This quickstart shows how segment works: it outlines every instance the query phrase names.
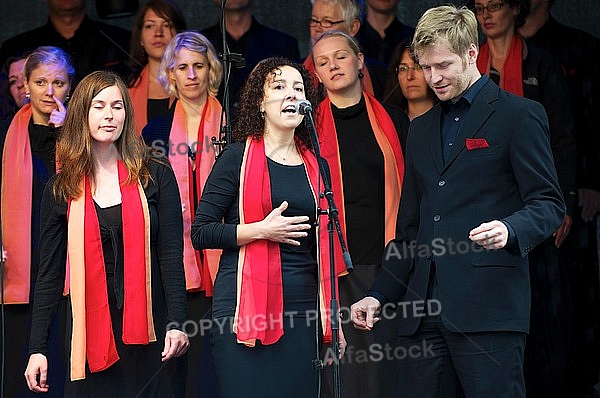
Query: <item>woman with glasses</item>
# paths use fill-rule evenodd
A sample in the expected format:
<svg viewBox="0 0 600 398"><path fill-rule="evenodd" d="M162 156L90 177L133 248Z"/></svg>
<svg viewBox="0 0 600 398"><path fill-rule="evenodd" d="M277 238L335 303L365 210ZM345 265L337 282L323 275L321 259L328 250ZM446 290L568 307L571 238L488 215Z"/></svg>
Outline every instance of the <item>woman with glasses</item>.
<svg viewBox="0 0 600 398"><path fill-rule="evenodd" d="M543 105L548 116L550 140L560 185L567 205L567 213L561 226L552 237L535 248L529 255L529 265L532 293L531 329L526 345L524 365L528 396L562 397L567 395L567 391L563 391L568 357L568 341L570 336L571 300L569 293L569 269L576 253L568 236L576 206L575 192L576 154L573 119L566 80L558 60L548 52L530 45L517 33L517 29L523 25L530 8L529 0L471 0L471 6L475 13L481 30L486 39L481 48L477 63L480 72L486 74L502 88L514 94L538 101Z"/></svg>
<svg viewBox="0 0 600 398"><path fill-rule="evenodd" d="M409 42L398 44L393 52L388 69L385 89L384 94L384 103L395 105L403 109L411 121L416 117L423 114L433 107L438 101L437 97L428 85L421 68L412 55Z"/></svg>

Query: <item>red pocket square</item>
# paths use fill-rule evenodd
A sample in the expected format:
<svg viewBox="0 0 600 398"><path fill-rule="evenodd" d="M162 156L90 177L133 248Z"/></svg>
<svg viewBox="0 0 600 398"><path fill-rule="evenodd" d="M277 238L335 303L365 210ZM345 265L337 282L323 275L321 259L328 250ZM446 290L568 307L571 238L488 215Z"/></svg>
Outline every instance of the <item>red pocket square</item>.
<svg viewBox="0 0 600 398"><path fill-rule="evenodd" d="M489 145L485 138L467 138L466 141L466 146L468 150L472 150L476 149L485 148L489 147Z"/></svg>

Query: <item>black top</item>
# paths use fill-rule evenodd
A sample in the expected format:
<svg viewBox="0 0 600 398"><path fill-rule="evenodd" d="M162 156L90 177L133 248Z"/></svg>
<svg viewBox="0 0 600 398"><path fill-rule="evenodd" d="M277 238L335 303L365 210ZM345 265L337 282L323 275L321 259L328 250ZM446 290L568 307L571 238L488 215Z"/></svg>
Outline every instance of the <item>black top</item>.
<svg viewBox="0 0 600 398"><path fill-rule="evenodd" d="M581 30L566 26L560 23L551 16L538 32L526 41L538 47L549 51L558 57L566 76L574 118L578 157L577 188L589 188L600 192L600 134L597 134L597 116L600 112L600 66L593 54L598 54L600 50L600 40Z"/></svg>
<svg viewBox="0 0 600 398"><path fill-rule="evenodd" d="M235 311L237 266L239 251L236 236L236 230L239 223L238 201L241 164L245 143L239 142L227 146L218 159L205 185L192 227L192 241L195 249L224 248L215 282L213 302L213 316L217 318L233 316ZM284 298L284 311L303 311L316 308L317 286L315 240L314 227L306 238L299 239L301 245L297 247L285 244L280 244ZM277 163L268 159L267 163L270 177L272 206L277 208L285 199L289 205L283 216L308 215L312 225L315 220L315 204L304 165L288 166Z"/></svg>
<svg viewBox="0 0 600 398"><path fill-rule="evenodd" d="M338 141L343 179L346 231L349 251L355 264L379 264L385 244L385 194L384 161L383 154L377 142L369 120L364 96L358 104L341 109L331 105Z"/></svg>
<svg viewBox="0 0 600 398"><path fill-rule="evenodd" d="M103 23L90 19L86 16L72 38L66 39L59 34L49 20L45 25L5 40L0 50L0 66L4 63L9 56L18 55L32 51L40 46L55 46L61 48L71 56L72 63L76 72L76 80L70 87L75 87L76 83L91 71L103 69L109 69L119 73L121 77L126 78L127 72L126 62L129 58L128 52L131 32L116 26Z"/></svg>
<svg viewBox="0 0 600 398"><path fill-rule="evenodd" d="M155 118L167 114L169 111L169 98L159 99L150 99L150 97L147 101L147 108L148 122Z"/></svg>
<svg viewBox="0 0 600 398"><path fill-rule="evenodd" d="M159 161L151 160L148 165L152 179L144 189L149 208L151 229L151 257L152 303L156 336L164 335L164 330L176 328L187 320L186 295L183 264L183 252L182 221L178 188L172 169ZM55 199L51 191L52 179L44 192L41 211L42 221L40 249L41 256L39 276L36 283L32 317L32 329L30 341L30 353L46 353L49 328L56 311L64 285L67 244L67 205L65 201ZM119 257L105 249L114 245L110 242L102 245L107 273L114 269L114 259ZM100 213L110 220L102 222L101 234L106 238L108 224L115 224L115 217L106 214L106 209ZM109 238L121 238L120 234L115 234ZM115 248L120 251L118 243ZM123 278L117 275L115 279Z"/></svg>
<svg viewBox="0 0 600 398"><path fill-rule="evenodd" d="M412 27L405 25L396 17L392 22L385 30L385 37L381 38L379 34L365 19L361 25L356 37L360 44L364 55L368 57L387 64L389 61L396 45L400 43L409 43L414 33L414 29Z"/></svg>

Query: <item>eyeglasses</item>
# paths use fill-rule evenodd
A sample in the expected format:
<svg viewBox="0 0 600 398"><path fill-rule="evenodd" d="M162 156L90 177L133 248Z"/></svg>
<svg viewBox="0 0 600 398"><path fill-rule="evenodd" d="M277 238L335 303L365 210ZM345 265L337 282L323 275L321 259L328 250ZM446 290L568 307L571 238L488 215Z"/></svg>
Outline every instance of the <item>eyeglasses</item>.
<svg viewBox="0 0 600 398"><path fill-rule="evenodd" d="M401 65L396 67L395 72L396 70L396 74L403 75L407 74L409 70L413 72L422 71L422 67L418 64L414 64L416 65L409 67L405 65Z"/></svg>
<svg viewBox="0 0 600 398"><path fill-rule="evenodd" d="M339 24L345 22L344 20L334 21L332 21L328 19L318 20L310 17L309 22L309 26L314 28L318 25L319 25L323 28L330 28L331 26Z"/></svg>
<svg viewBox="0 0 600 398"><path fill-rule="evenodd" d="M476 15L480 15L484 13L485 9L486 10L490 13L495 13L495 12L500 10L506 3L502 2L498 2L494 3L491 3L485 6L481 5L475 5L474 7L474 11Z"/></svg>

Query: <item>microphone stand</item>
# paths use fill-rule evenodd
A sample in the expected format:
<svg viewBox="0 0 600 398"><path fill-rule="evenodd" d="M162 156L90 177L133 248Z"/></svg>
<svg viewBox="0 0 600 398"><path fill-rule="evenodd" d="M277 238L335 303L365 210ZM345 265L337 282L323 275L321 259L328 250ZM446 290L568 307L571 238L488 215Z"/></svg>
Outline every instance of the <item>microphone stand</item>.
<svg viewBox="0 0 600 398"><path fill-rule="evenodd" d="M340 398L340 377L339 360L338 356L339 352L339 304L337 298L337 281L334 257L334 230L336 231L341 247L346 268L348 272L353 272L353 266L341 229L338 214L338 210L334 202L329 167L326 160L320 154L319 144L312 114L312 107L308 104L304 107L300 107L300 113L305 115L305 124L309 132L314 151L316 156L324 188L324 192L318 194L327 199L328 209L318 209L318 215L328 215L328 221L327 226L329 242L330 264L331 301L330 304L330 321L332 333L332 348L335 348L333 362L333 398Z"/></svg>
<svg viewBox="0 0 600 398"><path fill-rule="evenodd" d="M223 61L223 68L224 72L223 77L223 103L221 120L222 124L220 131L219 141L213 136L211 140L217 157L225 147L228 144L232 142L232 135L230 109L230 102L229 81L232 64L237 68L241 68L245 66L245 60L241 54L231 53L230 54L226 39L226 25L225 8L227 0L221 0L221 15L220 24L222 36L222 46L223 50L220 55ZM217 152L216 147L220 148Z"/></svg>

